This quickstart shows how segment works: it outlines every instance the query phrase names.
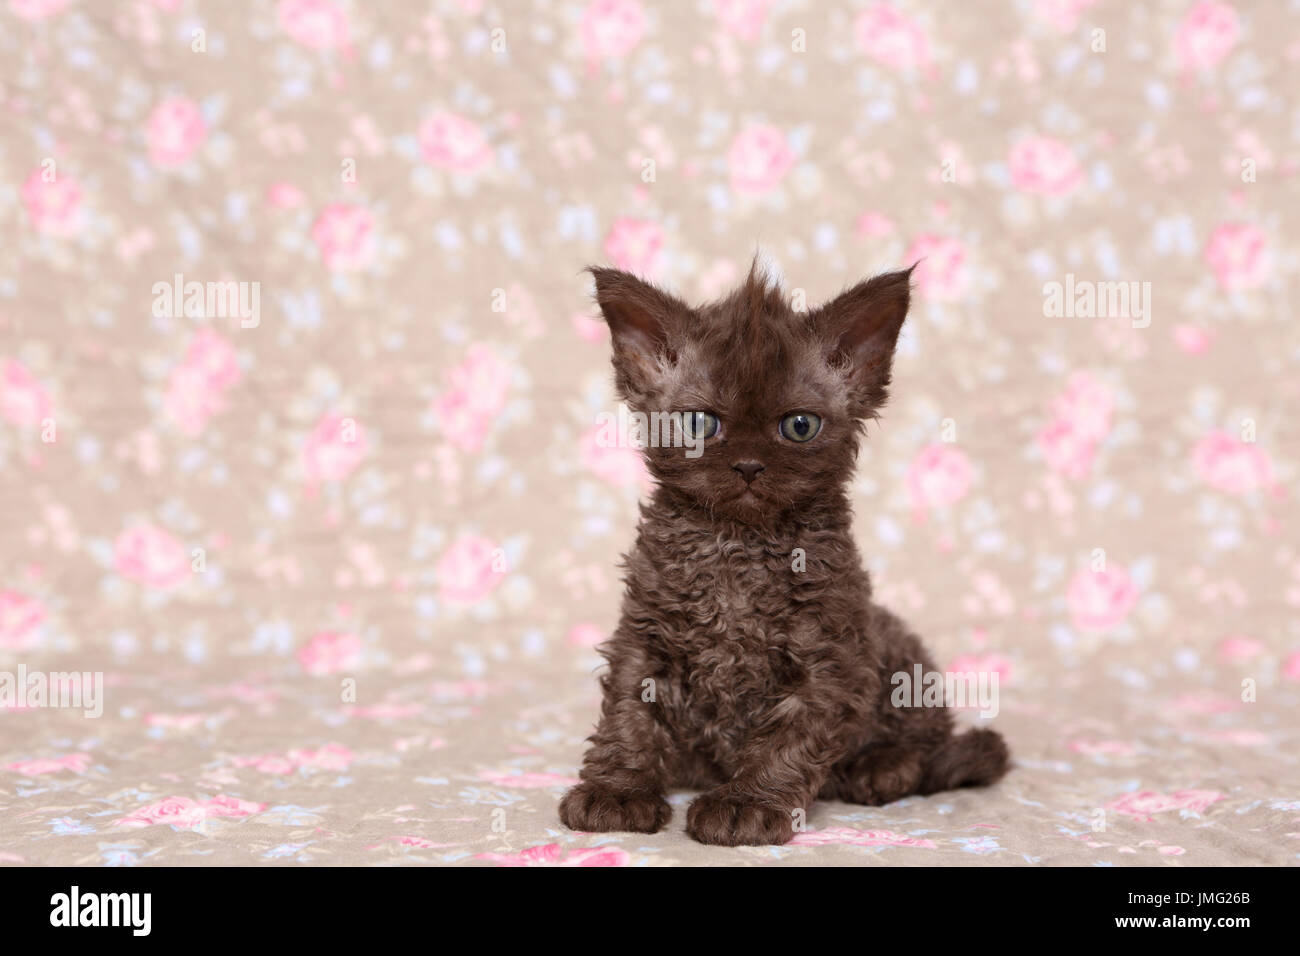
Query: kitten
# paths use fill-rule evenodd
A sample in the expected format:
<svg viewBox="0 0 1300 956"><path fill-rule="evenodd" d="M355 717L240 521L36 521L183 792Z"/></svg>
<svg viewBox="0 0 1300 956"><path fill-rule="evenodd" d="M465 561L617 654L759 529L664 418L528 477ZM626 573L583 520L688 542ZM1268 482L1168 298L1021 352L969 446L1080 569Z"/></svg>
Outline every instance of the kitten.
<svg viewBox="0 0 1300 956"><path fill-rule="evenodd" d="M700 843L726 845L782 844L817 797L874 805L957 787L992 783L1005 773L1010 757L1000 734L981 728L954 735L952 716L945 707L894 707L890 675L937 670L919 640L893 614L871 601L871 587L851 534L847 493L865 420L876 416L886 398L894 348L908 308L911 269L862 282L813 312L797 313L755 266L740 289L722 301L695 309L627 273L594 267L597 300L612 334L617 389L633 411L681 413L682 439L698 441L703 452L692 458L683 446L645 448L646 463L658 484L642 511L636 544L625 558L626 588L618 630L600 649L608 664L600 719L576 784L559 804L562 823L575 830L656 832L670 820L669 788L703 789L688 810L686 829Z"/></svg>

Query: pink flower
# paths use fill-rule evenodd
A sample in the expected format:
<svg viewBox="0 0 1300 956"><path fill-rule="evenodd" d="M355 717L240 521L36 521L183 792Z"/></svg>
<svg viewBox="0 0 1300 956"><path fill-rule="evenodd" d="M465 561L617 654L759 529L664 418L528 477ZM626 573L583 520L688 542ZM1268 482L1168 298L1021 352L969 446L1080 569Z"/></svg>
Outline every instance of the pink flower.
<svg viewBox="0 0 1300 956"><path fill-rule="evenodd" d="M14 591L0 591L0 648L20 651L30 649L36 642L40 628L46 617L45 607L37 600Z"/></svg>
<svg viewBox="0 0 1300 956"><path fill-rule="evenodd" d="M1127 794L1108 805L1108 808L1141 821L1149 821L1153 819L1153 814L1175 810L1184 810L1199 813L1214 803L1223 799L1224 795L1215 791L1195 790L1181 790L1168 795L1152 791L1144 791Z"/></svg>
<svg viewBox="0 0 1300 956"><path fill-rule="evenodd" d="M784 133L775 127L764 125L751 125L737 135L728 149L727 160L732 190L741 195L756 196L768 193L779 184L795 163L795 156Z"/></svg>
<svg viewBox="0 0 1300 956"><path fill-rule="evenodd" d="M895 226L894 222L886 216L877 212L869 211L861 214L856 223L855 234L860 238L876 238L888 235L894 230ZM905 257L905 261L909 263L916 260Z"/></svg>
<svg viewBox="0 0 1300 956"><path fill-rule="evenodd" d="M468 119L452 112L438 112L424 121L418 130L418 138L423 156L429 162L436 166L458 172L474 172L490 164L493 159L493 151L479 127Z"/></svg>
<svg viewBox="0 0 1300 956"><path fill-rule="evenodd" d="M306 645L298 650L296 656L300 664L309 675L317 676L346 672L355 668L360 664L364 646L359 636L349 633L322 632L313 636Z"/></svg>
<svg viewBox="0 0 1300 956"><path fill-rule="evenodd" d="M36 759L12 763L5 765L5 769L30 777L69 770L75 773L81 773L85 771L92 758L90 754L84 753L74 753L57 758Z"/></svg>
<svg viewBox="0 0 1300 956"><path fill-rule="evenodd" d="M1244 636L1238 635L1224 639L1219 645L1218 650L1220 658L1228 662L1249 660L1256 657L1266 649L1264 644L1257 640Z"/></svg>
<svg viewBox="0 0 1300 956"><path fill-rule="evenodd" d="M1067 588L1066 600L1074 626L1082 631L1106 631L1121 624L1136 604L1139 594L1137 588L1124 567L1111 562L1101 572L1083 568L1073 578Z"/></svg>
<svg viewBox="0 0 1300 956"><path fill-rule="evenodd" d="M1061 141L1047 137L1028 137L1017 142L1011 150L1008 162L1013 185L1023 192L1051 196L1061 196L1070 192L1082 183L1083 175L1078 163L1069 147Z"/></svg>
<svg viewBox="0 0 1300 956"><path fill-rule="evenodd" d="M320 419L305 443L302 456L304 473L310 482L331 481L342 481L350 475L365 457L367 449L365 435L359 423L353 419L330 412Z"/></svg>
<svg viewBox="0 0 1300 956"><path fill-rule="evenodd" d="M935 849L936 845L931 840L906 837L887 830L860 830L848 827L831 827L817 830L797 832L787 845L815 846L836 845L878 846L890 846Z"/></svg>
<svg viewBox="0 0 1300 956"><path fill-rule="evenodd" d="M265 810L267 805L224 796L218 796L206 801L197 801L184 797L169 797L137 810L127 816L115 821L114 825L135 828L164 824L185 828L194 828L211 818L243 818Z"/></svg>
<svg viewBox="0 0 1300 956"><path fill-rule="evenodd" d="M966 654L953 659L948 668L948 673L955 674L997 674L1000 684L1010 682L1012 675L1012 662L1003 655L995 654Z"/></svg>
<svg viewBox="0 0 1300 956"><path fill-rule="evenodd" d="M714 0L713 6L715 15L727 31L745 40L750 41L757 39L761 32L766 16L767 0Z"/></svg>
<svg viewBox="0 0 1300 956"><path fill-rule="evenodd" d="M349 45L349 26L346 14L342 9L330 0L281 0L278 10L279 25L296 42L310 49L316 50L347 49Z"/></svg>
<svg viewBox="0 0 1300 956"><path fill-rule="evenodd" d="M567 636L568 643L573 646L589 648L594 647L603 642L608 636L604 630L591 623L580 623L571 628Z"/></svg>
<svg viewBox="0 0 1300 956"><path fill-rule="evenodd" d="M278 208L293 208L301 205L305 197L301 190L292 184L285 182L277 182L268 187L266 194L266 200L268 204Z"/></svg>
<svg viewBox="0 0 1300 956"><path fill-rule="evenodd" d="M1094 4L1097 0L1036 0L1033 10L1034 14L1054 27L1058 32L1065 33L1075 29L1081 12Z"/></svg>
<svg viewBox="0 0 1300 956"><path fill-rule="evenodd" d="M1080 478L1087 474L1093 460L1096 444L1074 430L1074 426L1069 421L1053 420L1038 433L1037 440L1049 468L1070 478Z"/></svg>
<svg viewBox="0 0 1300 956"><path fill-rule="evenodd" d="M68 4L69 0L10 0L9 6L12 12L21 19L33 21L51 17L62 11Z"/></svg>
<svg viewBox="0 0 1300 956"><path fill-rule="evenodd" d="M586 7L581 17L580 32L583 47L589 60L624 57L633 50L642 39L645 26L645 18L640 4L632 0L596 0Z"/></svg>
<svg viewBox="0 0 1300 956"><path fill-rule="evenodd" d="M1287 680L1300 681L1300 651L1296 651L1289 656L1283 664L1282 673Z"/></svg>
<svg viewBox="0 0 1300 956"><path fill-rule="evenodd" d="M968 494L972 478L972 468L965 454L951 445L935 443L924 448L913 461L907 474L906 483L913 508L918 511L950 507Z"/></svg>
<svg viewBox="0 0 1300 956"><path fill-rule="evenodd" d="M345 771L355 757L346 746L330 743L317 750L290 750L286 756L272 755L264 755L247 758L236 758L232 761L236 767L252 767L262 772L277 775L289 775L301 768L308 768L333 771Z"/></svg>
<svg viewBox="0 0 1300 956"><path fill-rule="evenodd" d="M559 843L528 848L518 854L507 855L491 853L476 854L476 858L490 860L504 867L617 867L626 866L630 858L626 851L612 846L589 848L580 848L565 852L561 850Z"/></svg>
<svg viewBox="0 0 1300 956"><path fill-rule="evenodd" d="M316 243L327 268L340 272L350 272L364 270L373 259L376 247L375 224L374 217L368 209L362 206L338 203L325 206L312 228L312 238Z"/></svg>
<svg viewBox="0 0 1300 956"><path fill-rule="evenodd" d="M611 444L601 445L602 426L596 426L585 433L580 440L579 455L582 465L605 481L618 487L645 487L648 483L648 474L641 453L635 448Z"/></svg>
<svg viewBox="0 0 1300 956"><path fill-rule="evenodd" d="M185 364L198 370L215 388L226 389L236 384L242 376L236 351L229 341L210 329L201 329L190 344L185 357Z"/></svg>
<svg viewBox="0 0 1300 956"><path fill-rule="evenodd" d="M479 774L480 778L509 789L537 789L572 786L579 783L579 779L552 773L509 773L489 771L484 771Z"/></svg>
<svg viewBox="0 0 1300 956"><path fill-rule="evenodd" d="M1204 329L1189 325L1179 325L1173 331L1175 341L1182 350L1192 355L1204 354L1209 348L1211 341L1211 336Z"/></svg>
<svg viewBox="0 0 1300 956"><path fill-rule="evenodd" d="M892 69L903 70L922 68L930 64L930 51L927 36L919 24L886 3L876 3L862 12L854 23L855 40L859 48L874 60Z"/></svg>
<svg viewBox="0 0 1300 956"><path fill-rule="evenodd" d="M916 238L903 258L907 264L918 263L915 273L918 289L926 297L934 301L947 302L959 300L965 292L967 285L967 254L965 246L958 239L924 233Z"/></svg>
<svg viewBox="0 0 1300 956"><path fill-rule="evenodd" d="M652 221L623 217L614 221L604 243L604 253L621 269L645 275L652 275L657 267L659 253L664 243L664 233L660 226Z"/></svg>
<svg viewBox="0 0 1300 956"><path fill-rule="evenodd" d="M1068 748L1073 752L1089 756L1133 756L1136 752L1136 748L1128 742L1108 740L1104 741L1076 740L1069 743Z"/></svg>
<svg viewBox="0 0 1300 956"><path fill-rule="evenodd" d="M1205 257L1223 290L1230 292L1260 288L1268 278L1271 266L1267 237L1261 229L1254 225L1225 223L1218 226L1212 234L1205 251Z"/></svg>
<svg viewBox="0 0 1300 956"><path fill-rule="evenodd" d="M439 584L439 598L445 603L455 606L469 606L484 600L500 583L507 574L503 558L494 542L484 537L465 535L456 540L444 553L438 562L436 571Z"/></svg>
<svg viewBox="0 0 1300 956"><path fill-rule="evenodd" d="M1070 376L1066 390L1053 401L1052 408L1058 421L1067 424L1072 432L1084 441L1099 442L1109 434L1115 402L1112 390L1084 371Z"/></svg>
<svg viewBox="0 0 1300 956"><path fill-rule="evenodd" d="M51 416L52 403L48 393L23 364L7 358L0 366L0 416L16 425L23 426L38 425Z"/></svg>
<svg viewBox="0 0 1300 956"><path fill-rule="evenodd" d="M462 363L449 372L450 388L432 403L437 425L450 443L465 451L474 452L480 450L494 419L505 406L512 368L486 345L477 344L471 347Z"/></svg>
<svg viewBox="0 0 1300 956"><path fill-rule="evenodd" d="M169 589L177 586L189 578L192 572L189 558L182 544L165 530L151 525L136 525L122 532L115 541L114 560L116 570L125 577L156 589Z"/></svg>
<svg viewBox="0 0 1300 956"><path fill-rule="evenodd" d="M222 391L213 384L201 369L183 362L170 373L163 399L163 407L166 414L182 431L191 436L198 435L206 425L209 419L223 407Z"/></svg>
<svg viewBox="0 0 1300 956"><path fill-rule="evenodd" d="M1200 479L1215 489L1234 495L1245 495L1273 486L1273 473L1269 456L1255 444L1240 441L1225 432L1217 431L1203 437L1192 452L1193 466Z"/></svg>
<svg viewBox="0 0 1300 956"><path fill-rule="evenodd" d="M64 174L59 174L51 181L46 181L44 168L38 168L31 173L22 189L22 199L32 223L38 231L57 237L68 237L76 234L83 224L82 191L76 181Z"/></svg>
<svg viewBox="0 0 1300 956"><path fill-rule="evenodd" d="M1239 35L1238 16L1232 7L1209 0L1197 4L1190 10L1178 28L1174 40L1175 55L1181 67L1186 70L1209 68L1215 66L1227 56L1237 41Z"/></svg>
<svg viewBox="0 0 1300 956"><path fill-rule="evenodd" d="M207 127L199 108L192 100L177 97L166 100L152 111L147 122L148 150L151 162L156 166L164 168L183 165L207 138Z"/></svg>

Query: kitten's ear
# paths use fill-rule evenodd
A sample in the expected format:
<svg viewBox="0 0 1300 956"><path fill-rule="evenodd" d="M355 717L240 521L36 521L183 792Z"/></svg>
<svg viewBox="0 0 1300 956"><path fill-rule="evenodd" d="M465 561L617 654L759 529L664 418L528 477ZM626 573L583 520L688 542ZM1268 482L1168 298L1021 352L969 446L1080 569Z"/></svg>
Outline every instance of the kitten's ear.
<svg viewBox="0 0 1300 956"><path fill-rule="evenodd" d="M915 264L910 269L880 275L855 285L818 309L812 318L829 344L829 357L832 363L844 369L848 376L859 412L865 417L885 401L895 346L909 307L911 276Z"/></svg>
<svg viewBox="0 0 1300 956"><path fill-rule="evenodd" d="M624 374L632 380L629 384L643 386L647 376L652 376L662 360L676 361L668 345L670 334L679 318L689 312L689 308L679 300L630 274L616 269L593 267L588 270L595 280L596 299L610 329L614 348L614 363L622 381Z"/></svg>

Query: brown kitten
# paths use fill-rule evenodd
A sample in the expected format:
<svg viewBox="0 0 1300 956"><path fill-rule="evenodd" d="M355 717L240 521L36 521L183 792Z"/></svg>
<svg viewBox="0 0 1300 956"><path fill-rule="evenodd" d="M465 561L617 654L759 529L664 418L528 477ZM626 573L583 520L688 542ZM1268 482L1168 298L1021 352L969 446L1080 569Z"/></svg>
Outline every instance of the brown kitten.
<svg viewBox="0 0 1300 956"><path fill-rule="evenodd" d="M882 275L859 284L813 312L798 314L754 268L743 286L723 301L695 309L625 272L595 267L596 298L612 332L617 389L634 412L683 412L688 437L702 439L702 454L689 458L682 447L646 447L644 456L658 485L643 510L637 540L626 559L626 589L619 626L600 651L607 660L601 716L576 785L559 805L562 822L574 830L656 832L671 818L665 794L673 786L706 790L689 807L686 830L699 842L724 845L782 844L791 838L796 811L808 811L817 796L877 806L907 796L996 781L1008 769L1008 750L997 732L976 728L954 737L952 716L945 707L894 707L890 675L937 669L919 641L895 616L871 601L871 586L852 538L846 487L852 476L864 419L874 418L885 400L895 344L908 309L911 270Z"/></svg>

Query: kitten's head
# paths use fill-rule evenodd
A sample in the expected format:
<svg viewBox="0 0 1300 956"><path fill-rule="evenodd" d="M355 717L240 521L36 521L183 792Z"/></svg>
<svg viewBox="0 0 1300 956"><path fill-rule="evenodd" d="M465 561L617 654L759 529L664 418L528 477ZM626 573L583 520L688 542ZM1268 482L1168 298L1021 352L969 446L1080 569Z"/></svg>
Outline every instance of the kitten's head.
<svg viewBox="0 0 1300 956"><path fill-rule="evenodd" d="M617 388L631 409L651 419L651 445L644 450L649 469L661 485L705 507L710 513L746 523L767 524L802 511L815 512L835 501L852 475L862 420L874 417L886 398L894 348L908 308L911 270L889 273L860 283L810 312L795 312L780 291L754 267L742 286L725 299L695 309L632 275L614 269L594 268L597 300L611 330ZM677 444L666 441L656 423L677 429Z"/></svg>

